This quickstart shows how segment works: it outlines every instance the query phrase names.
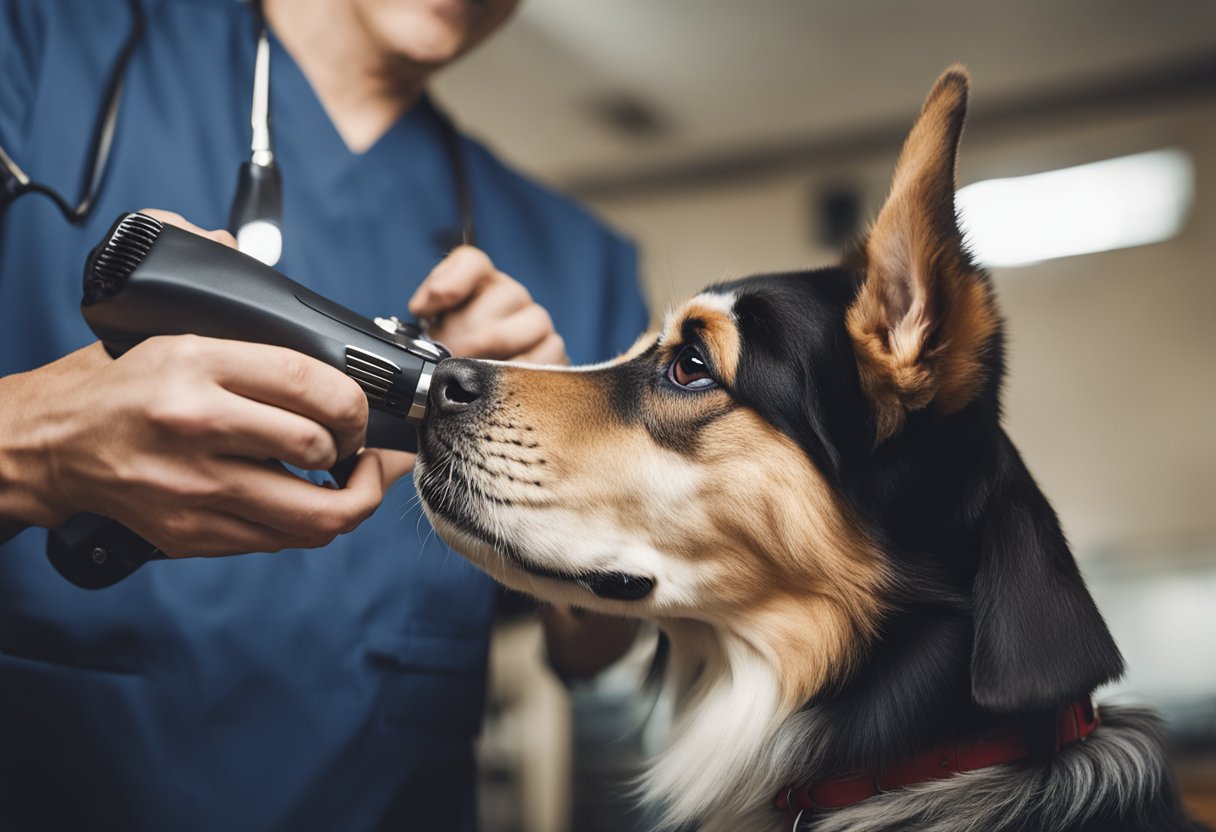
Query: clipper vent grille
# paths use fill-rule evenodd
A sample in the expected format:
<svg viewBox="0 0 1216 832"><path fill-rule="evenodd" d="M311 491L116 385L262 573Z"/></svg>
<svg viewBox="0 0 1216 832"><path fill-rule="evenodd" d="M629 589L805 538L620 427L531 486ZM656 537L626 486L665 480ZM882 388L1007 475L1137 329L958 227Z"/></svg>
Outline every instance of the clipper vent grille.
<svg viewBox="0 0 1216 832"><path fill-rule="evenodd" d="M160 221L141 213L130 213L120 221L94 258L85 279L85 292L87 297L94 299L114 294L121 290L126 280L148 254L164 226Z"/></svg>
<svg viewBox="0 0 1216 832"><path fill-rule="evenodd" d="M347 345L346 350L347 374L357 382L371 401L378 404L385 402L391 388L402 371L398 365L388 359L371 352Z"/></svg>

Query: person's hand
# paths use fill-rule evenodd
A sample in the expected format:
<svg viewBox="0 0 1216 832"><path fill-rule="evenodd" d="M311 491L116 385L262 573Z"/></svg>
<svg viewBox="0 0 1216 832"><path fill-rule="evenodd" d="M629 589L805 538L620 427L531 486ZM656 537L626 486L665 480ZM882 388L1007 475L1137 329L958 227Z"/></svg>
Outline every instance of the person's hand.
<svg viewBox="0 0 1216 832"><path fill-rule="evenodd" d="M556 333L550 314L534 301L524 286L497 269L485 253L471 246L460 246L449 254L424 280L409 302L409 313L427 323L427 335L442 343L457 357L514 360L538 364L567 364L564 340Z"/></svg>
<svg viewBox="0 0 1216 832"><path fill-rule="evenodd" d="M553 605L545 608L542 613L546 650L550 665L558 675L565 679L588 679L622 658L634 643L640 622L636 619L611 616L562 605Z"/></svg>
<svg viewBox="0 0 1216 832"><path fill-rule="evenodd" d="M389 486L413 467L413 454L364 450L345 489L322 488L292 475L267 460L279 460L307 470L325 470L362 447L368 414L366 398L356 383L340 371L303 354L278 347L190 336L149 338L114 361L98 342L37 370L0 380L0 398L8 415L0 418L0 516L30 525L55 526L83 510L114 518L171 556L212 556L325 545L339 534L352 530L375 510ZM232 246L228 232L205 232L168 213L144 212Z"/></svg>

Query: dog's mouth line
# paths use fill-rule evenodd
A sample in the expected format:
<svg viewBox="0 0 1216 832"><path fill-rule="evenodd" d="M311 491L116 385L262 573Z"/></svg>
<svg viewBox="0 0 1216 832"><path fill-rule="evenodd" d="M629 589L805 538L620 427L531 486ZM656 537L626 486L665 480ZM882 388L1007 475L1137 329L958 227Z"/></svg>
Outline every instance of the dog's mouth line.
<svg viewBox="0 0 1216 832"><path fill-rule="evenodd" d="M498 549L506 559L522 571L538 577L576 584L604 599L630 601L640 600L650 593L654 585L653 579L616 571L591 571L584 573L570 573L535 564L523 558L515 548L507 546Z"/></svg>
<svg viewBox="0 0 1216 832"><path fill-rule="evenodd" d="M612 570L604 571L571 572L540 565L523 555L515 545L482 527L471 515L468 504L471 499L478 499L473 488L465 476L457 474L448 479L446 484L448 491L455 483L464 493L458 502L451 493L442 496L434 492L433 476L423 476L416 479L421 498L429 509L462 532L500 553L512 566L529 575L580 586L598 597L608 600L637 601L649 595L655 584L654 578ZM427 460L426 474L434 467L435 460Z"/></svg>

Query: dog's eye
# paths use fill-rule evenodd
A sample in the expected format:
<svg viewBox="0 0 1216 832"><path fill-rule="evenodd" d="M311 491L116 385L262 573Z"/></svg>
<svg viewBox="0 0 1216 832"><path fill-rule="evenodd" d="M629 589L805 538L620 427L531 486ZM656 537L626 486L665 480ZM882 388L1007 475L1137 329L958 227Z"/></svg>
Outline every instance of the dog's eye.
<svg viewBox="0 0 1216 832"><path fill-rule="evenodd" d="M690 345L682 348L676 357L668 367L668 378L674 384L682 388L699 390L716 386L716 382L711 375L707 366L700 352L696 347Z"/></svg>

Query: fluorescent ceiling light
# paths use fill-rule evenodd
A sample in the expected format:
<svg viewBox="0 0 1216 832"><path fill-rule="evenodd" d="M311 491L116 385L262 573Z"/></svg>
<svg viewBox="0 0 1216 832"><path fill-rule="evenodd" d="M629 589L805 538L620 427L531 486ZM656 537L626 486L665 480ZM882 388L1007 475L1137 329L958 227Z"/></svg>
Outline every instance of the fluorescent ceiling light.
<svg viewBox="0 0 1216 832"><path fill-rule="evenodd" d="M988 266L1019 266L1055 258L1136 246L1169 239L1178 233L1189 212L1194 190L1194 167L1190 155L1179 149L1164 149L1021 177L981 181L961 189L955 197L961 225L978 262Z"/></svg>

